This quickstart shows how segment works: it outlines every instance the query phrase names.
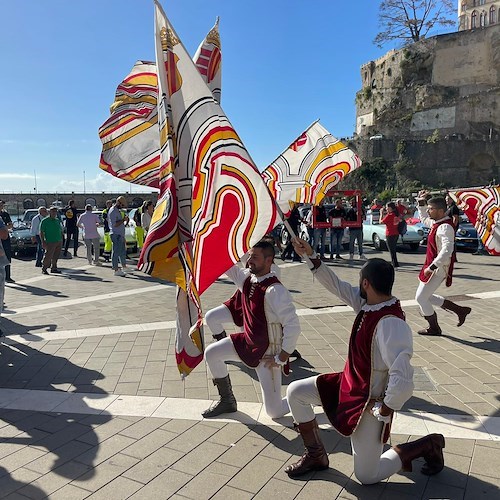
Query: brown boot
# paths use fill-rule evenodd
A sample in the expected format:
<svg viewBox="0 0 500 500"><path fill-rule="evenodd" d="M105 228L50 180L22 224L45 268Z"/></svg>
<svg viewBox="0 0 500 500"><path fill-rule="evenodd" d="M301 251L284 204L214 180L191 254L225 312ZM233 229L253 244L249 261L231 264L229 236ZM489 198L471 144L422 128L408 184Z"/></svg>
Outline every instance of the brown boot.
<svg viewBox="0 0 500 500"><path fill-rule="evenodd" d="M465 321L467 316L471 311L471 307L466 307L460 306L451 301L445 299L443 304L441 307L446 310L453 312L458 315L458 322L457 327L461 326Z"/></svg>
<svg viewBox="0 0 500 500"><path fill-rule="evenodd" d="M311 421L298 424L298 429L305 445L306 451L297 462L286 467L285 472L292 478L300 476L310 471L327 469L329 466L328 456L320 439L318 425L315 418Z"/></svg>
<svg viewBox="0 0 500 500"><path fill-rule="evenodd" d="M205 418L212 418L224 413L232 413L237 411L237 402L233 393L229 375L225 376L227 377L213 380L214 385L216 385L221 399L201 414Z"/></svg>
<svg viewBox="0 0 500 500"><path fill-rule="evenodd" d="M426 475L433 475L439 473L444 467L443 449L445 448L445 440L443 435L439 434L431 434L414 441L392 447L400 457L402 464L402 470L408 472L412 472L412 460L423 457L426 463L421 467L421 472Z"/></svg>
<svg viewBox="0 0 500 500"><path fill-rule="evenodd" d="M442 334L442 330L439 326L437 319L437 315L435 312L433 315L429 316L424 316L424 317L427 321L429 323L429 327L425 329L420 330L417 332L419 335L434 336L439 336Z"/></svg>

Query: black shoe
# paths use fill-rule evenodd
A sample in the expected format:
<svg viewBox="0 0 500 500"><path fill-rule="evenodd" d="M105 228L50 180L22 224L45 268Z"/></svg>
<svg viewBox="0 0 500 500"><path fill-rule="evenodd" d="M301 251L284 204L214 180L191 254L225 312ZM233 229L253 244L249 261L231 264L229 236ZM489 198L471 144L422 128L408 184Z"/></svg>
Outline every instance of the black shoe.
<svg viewBox="0 0 500 500"><path fill-rule="evenodd" d="M8 283L15 283L15 280L11 278L7 278L5 281Z"/></svg>
<svg viewBox="0 0 500 500"><path fill-rule="evenodd" d="M63 257L67 257L68 253L66 249L64 252L63 250Z"/></svg>
<svg viewBox="0 0 500 500"><path fill-rule="evenodd" d="M38 263L38 261L35 265L35 267L42 267L42 263Z"/></svg>
<svg viewBox="0 0 500 500"><path fill-rule="evenodd" d="M47 270L46 269L42 269L42 274L47 275L49 274Z"/></svg>
<svg viewBox="0 0 500 500"><path fill-rule="evenodd" d="M72 255L74 255L74 257L78 257L77 253L76 252Z"/></svg>
<svg viewBox="0 0 500 500"><path fill-rule="evenodd" d="M335 259L340 260L344 260L340 255L336 255Z"/></svg>

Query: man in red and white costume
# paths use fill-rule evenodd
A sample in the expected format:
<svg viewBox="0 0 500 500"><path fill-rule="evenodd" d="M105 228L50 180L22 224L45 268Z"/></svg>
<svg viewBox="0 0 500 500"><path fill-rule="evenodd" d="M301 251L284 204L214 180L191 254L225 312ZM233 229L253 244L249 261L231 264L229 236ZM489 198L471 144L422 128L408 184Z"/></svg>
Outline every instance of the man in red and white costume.
<svg viewBox="0 0 500 500"><path fill-rule="evenodd" d="M463 307L434 293L444 280L446 280L446 287L451 286L453 269L455 259L455 228L451 218L445 214L448 208L445 198L441 197L428 198L427 191L421 191L417 200L420 220L427 226L431 228L427 241L426 259L419 275L420 282L416 292L415 298L419 305L422 313L429 325L427 328L417 331L419 335L440 336L442 332L437 319L437 315L434 310L433 305L455 313L458 318L457 326L461 326L471 311L471 307Z"/></svg>
<svg viewBox="0 0 500 500"><path fill-rule="evenodd" d="M381 259L369 259L360 271L359 287L354 287L338 278L336 274L319 260L308 243L297 238L295 248L299 255L308 254L311 258L312 272L323 286L353 308L357 314L350 337L348 356L343 372L326 374L293 382L288 386L287 397L291 410L307 450L299 461L287 467L285 471L292 478L300 476L310 471L326 469L329 465L328 457L319 436L319 431L312 406L322 406L330 421L337 431L345 436L350 436L354 462L354 473L362 484L374 484L401 470L411 471L411 463L415 458L424 457L426 462L422 469L422 473L430 475L440 472L444 466L443 451L445 438L439 434L431 434L413 442L398 445L383 453L383 444L388 440L393 412L400 409L411 396L413 389L413 369L410 363L413 351L411 330L406 322L398 299L391 295L395 272L391 264Z"/></svg>
<svg viewBox="0 0 500 500"><path fill-rule="evenodd" d="M275 253L273 245L266 241L260 241L250 249L245 269L235 266L225 272L241 292L241 306L243 332L232 334L226 338L219 338L218 342L208 346L205 352L205 357L221 399L201 414L206 418L237 411L237 403L232 390L226 361L242 361L248 366L255 369L261 385L264 406L268 415L272 418L278 418L289 412L287 401L281 397L281 370L294 350L300 331L300 326L291 295L271 270ZM231 317L230 310L225 306L217 308L220 312L211 315L209 326L216 325Z"/></svg>

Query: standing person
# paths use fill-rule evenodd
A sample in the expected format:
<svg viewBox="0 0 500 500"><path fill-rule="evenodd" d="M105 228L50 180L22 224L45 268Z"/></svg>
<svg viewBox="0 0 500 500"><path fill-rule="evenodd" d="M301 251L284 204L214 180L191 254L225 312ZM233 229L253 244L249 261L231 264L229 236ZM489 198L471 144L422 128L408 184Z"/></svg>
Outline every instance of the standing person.
<svg viewBox="0 0 500 500"><path fill-rule="evenodd" d="M237 403L233 393L226 363L228 361L242 361L249 367L255 369L262 391L263 403L267 413L272 418L281 417L289 411L286 401L281 398L281 369L287 362L290 355L294 350L300 331L300 325L290 293L280 282L275 274L271 272L274 256L274 245L267 241L260 241L250 249L247 268L243 269L236 265L226 272L241 292L241 307L243 332L232 334L224 339L213 331L214 337L219 340L206 348L205 358L221 399L201 414L205 419L237 411Z"/></svg>
<svg viewBox="0 0 500 500"><path fill-rule="evenodd" d="M64 250L64 257L67 256L69 244L71 239L73 239L74 257L77 257L77 252L79 243L78 239L79 233L77 222L77 211L74 200L70 200L67 207L65 207L64 212L65 215L66 239Z"/></svg>
<svg viewBox="0 0 500 500"><path fill-rule="evenodd" d="M448 192L446 195L446 202L447 206L446 215L450 217L454 228L456 233L458 229L460 218L460 211L458 207Z"/></svg>
<svg viewBox="0 0 500 500"><path fill-rule="evenodd" d="M40 236L45 253L42 264L42 273L46 275L48 274L47 270L50 265L51 273L56 274L62 273L57 266L58 259L62 248L63 233L60 221L57 216L57 208L52 206L49 210L49 216L43 219L40 224Z"/></svg>
<svg viewBox="0 0 500 500"><path fill-rule="evenodd" d="M8 260L9 264L5 266L5 282L10 283L15 283L15 281L11 276L11 266L12 254L10 236L10 231L13 227L12 220L9 213L5 209L5 202L0 199L0 215L7 229L7 235L4 239L3 237L2 240L3 249Z"/></svg>
<svg viewBox="0 0 500 500"><path fill-rule="evenodd" d="M446 215L447 207L445 199L441 197L434 197L426 200L426 191L421 191L417 200L420 220L427 226L431 228L428 238L425 262L420 272L419 277L420 282L416 292L416 299L423 315L429 324L428 328L417 331L419 335L440 336L442 332L437 319L437 315L432 305L439 306L448 311L454 312L458 318L457 326L461 326L465 321L467 316L471 311L471 307L462 307L434 293L445 279L447 287L451 286L455 254L454 244L455 232L451 218Z"/></svg>
<svg viewBox="0 0 500 500"><path fill-rule="evenodd" d="M136 209L133 216L133 219L135 223L135 236L137 244L137 249L139 254L144 244L145 232L142 226L142 220L143 208L147 202L144 202L142 206Z"/></svg>
<svg viewBox="0 0 500 500"><path fill-rule="evenodd" d="M326 227L318 227L314 228L313 243L313 247L316 252L319 244L320 257L321 259L325 259L325 247L326 231ZM317 207L312 208L316 210L315 219L316 223L327 223L327 217L326 210L324 206L324 202L325 198L324 197Z"/></svg>
<svg viewBox="0 0 500 500"><path fill-rule="evenodd" d="M100 246L99 242L100 240L97 228L100 224L100 220L98 215L92 212L92 206L88 203L85 208L85 212L78 217L77 226L84 229L84 242L86 246L87 259L90 264L94 263L94 265L98 266L102 265L99 261ZM92 248L93 246L94 259L92 263Z"/></svg>
<svg viewBox="0 0 500 500"><path fill-rule="evenodd" d="M38 207L38 214L33 218L31 222L30 233L32 237L32 241L37 243L36 260L35 267L42 267L42 262L44 254L44 250L42 244L40 236L40 225L42 220L48 216L48 212L45 206Z"/></svg>
<svg viewBox="0 0 500 500"><path fill-rule="evenodd" d="M395 269L399 267L397 256L397 242L399 238L399 224L401 220L396 204L393 202L388 202L385 211L383 206L380 210L380 223L386 224L386 239L388 248L390 252L392 263Z"/></svg>
<svg viewBox="0 0 500 500"><path fill-rule="evenodd" d="M104 238L104 248L103 255L106 263L110 261L112 248L112 244L109 225L108 214L109 210L116 201L116 199L106 200L106 207L103 211L102 214L104 233L103 240Z"/></svg>
<svg viewBox="0 0 500 500"><path fill-rule="evenodd" d="M331 225L330 234L330 259L334 260L334 253L335 255L335 259L340 260L342 259L340 253L342 245L342 238L344 233L344 229L341 225L342 221L347 216L341 199L337 199L334 207L328 212L329 221Z"/></svg>
<svg viewBox="0 0 500 500"><path fill-rule="evenodd" d="M287 220L293 232L297 235L299 234L299 226L301 219L297 204L295 204ZM301 261L300 257L295 253L292 242L292 235L290 235L290 240L281 254L282 261L288 258L292 258L293 261Z"/></svg>
<svg viewBox="0 0 500 500"><path fill-rule="evenodd" d="M126 208L127 204L126 198L123 196L119 196L116 200L115 204L111 207L108 213L108 217L110 232L112 243L112 255L111 253L112 266L115 276L125 276L125 273L131 272L126 265L126 253L125 230L125 226L129 220L128 216L121 211ZM119 261L121 265L121 270L118 266Z"/></svg>
<svg viewBox="0 0 500 500"><path fill-rule="evenodd" d="M150 200L144 202L142 211L141 220L141 224L144 230L145 234L148 232L151 224L152 216L154 212L154 206L152 201Z"/></svg>
<svg viewBox="0 0 500 500"><path fill-rule="evenodd" d="M354 465L354 472L361 484L373 484L389 477L400 470L411 471L413 460L422 456L426 462L420 471L427 475L434 475L444 468L443 449L446 443L442 434L432 434L412 442L397 445L383 453L384 443L388 441L393 413L401 409L413 392L413 368L410 361L413 353L412 334L398 300L392 293L395 273L393 267L384 259L369 259L360 270L359 287L354 287L338 278L330 268L321 263L307 242L299 239L295 242L296 252L311 255L311 270L320 283L329 291L351 306L357 314L349 342L348 355L343 372L326 374L292 382L288 387L287 396L291 411L307 450L299 460L284 470L292 479L310 471L326 469L329 465L328 456L320 439L318 427L312 405L322 406L331 423L341 435L350 436Z"/></svg>
<svg viewBox="0 0 500 500"><path fill-rule="evenodd" d="M8 230L1 216L0 219L0 320L4 305L5 285L5 268L9 262L7 258L6 254L3 248L2 241L6 240L9 236ZM4 335L0 325L0 337Z"/></svg>
<svg viewBox="0 0 500 500"><path fill-rule="evenodd" d="M347 210L345 220L348 221L354 222L358 220L358 212L362 213L361 214L361 220L358 226L349 226L349 257L352 261L354 257L354 250L355 242L357 242L359 257L360 260L367 260L363 252L363 221L365 214L364 207L362 206L358 208L356 198L351 199L351 207Z"/></svg>

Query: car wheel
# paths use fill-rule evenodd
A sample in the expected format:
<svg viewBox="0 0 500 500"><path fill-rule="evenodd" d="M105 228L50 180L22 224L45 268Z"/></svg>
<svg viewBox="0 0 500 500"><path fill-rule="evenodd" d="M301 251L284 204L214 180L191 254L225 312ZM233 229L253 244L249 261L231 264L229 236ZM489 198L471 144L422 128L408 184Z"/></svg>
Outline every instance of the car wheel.
<svg viewBox="0 0 500 500"><path fill-rule="evenodd" d="M411 250L413 251L417 251L419 248L420 244L418 243L410 243L409 245Z"/></svg>
<svg viewBox="0 0 500 500"><path fill-rule="evenodd" d="M384 246L385 246L383 241L381 240L379 235L375 233L374 233L372 237L373 244L375 249L381 251L382 251Z"/></svg>
<svg viewBox="0 0 500 500"><path fill-rule="evenodd" d="M285 246L287 245L289 240L289 236L288 231L284 228L283 227L281 234L281 242L283 246Z"/></svg>

